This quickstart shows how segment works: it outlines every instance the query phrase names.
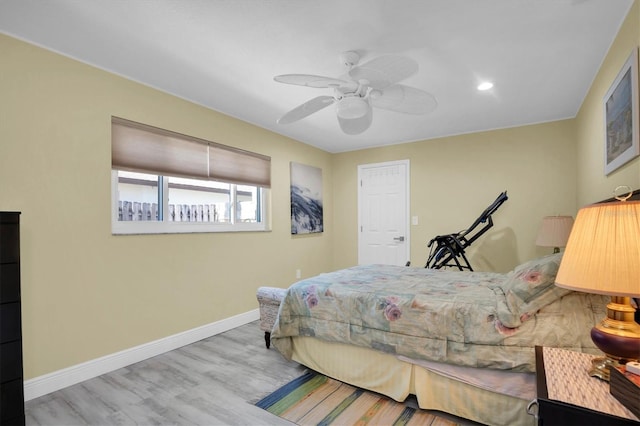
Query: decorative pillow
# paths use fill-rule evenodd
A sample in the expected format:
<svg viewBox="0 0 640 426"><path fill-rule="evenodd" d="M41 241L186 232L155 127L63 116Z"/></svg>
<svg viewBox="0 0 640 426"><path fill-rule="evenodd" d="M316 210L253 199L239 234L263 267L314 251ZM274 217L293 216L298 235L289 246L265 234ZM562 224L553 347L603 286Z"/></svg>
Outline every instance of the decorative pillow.
<svg viewBox="0 0 640 426"><path fill-rule="evenodd" d="M562 257L562 252L529 261L518 266L509 274L502 286L506 299L506 303L513 316L509 324L503 324L509 327L516 327L536 314L538 310L572 291L555 286L555 280Z"/></svg>

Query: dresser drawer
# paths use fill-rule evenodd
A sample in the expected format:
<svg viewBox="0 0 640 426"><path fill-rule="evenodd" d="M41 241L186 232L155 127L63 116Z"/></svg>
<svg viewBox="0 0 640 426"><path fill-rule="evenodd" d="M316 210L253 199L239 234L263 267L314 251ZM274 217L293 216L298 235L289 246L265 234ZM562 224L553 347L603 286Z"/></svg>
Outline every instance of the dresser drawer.
<svg viewBox="0 0 640 426"><path fill-rule="evenodd" d="M24 417L24 393L22 380L16 380L0 384L0 421L3 424L7 424L14 419L20 419Z"/></svg>
<svg viewBox="0 0 640 426"><path fill-rule="evenodd" d="M0 264L0 303L15 302L20 301L20 269L18 263L9 263L7 264Z"/></svg>
<svg viewBox="0 0 640 426"><path fill-rule="evenodd" d="M19 301L12 303L7 303L0 305L0 343L3 343L15 340L21 340L21 310Z"/></svg>
<svg viewBox="0 0 640 426"><path fill-rule="evenodd" d="M16 223L7 223L4 221L0 221L0 263L5 263L18 262L20 257L19 244L19 225Z"/></svg>
<svg viewBox="0 0 640 426"><path fill-rule="evenodd" d="M0 344L0 383L22 378L23 377L22 354L21 340Z"/></svg>

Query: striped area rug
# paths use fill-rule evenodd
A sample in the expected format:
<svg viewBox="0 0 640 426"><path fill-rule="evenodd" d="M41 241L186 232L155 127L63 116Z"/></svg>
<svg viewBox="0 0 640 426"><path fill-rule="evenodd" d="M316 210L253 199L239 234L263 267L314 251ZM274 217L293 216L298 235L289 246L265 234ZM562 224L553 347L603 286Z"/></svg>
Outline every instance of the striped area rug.
<svg viewBox="0 0 640 426"><path fill-rule="evenodd" d="M426 411L407 406L384 396L357 388L314 372L308 372L302 376L295 379L256 403L257 406L278 416L299 425L392 425L396 426L409 425L451 426L457 424L436 416Z"/></svg>

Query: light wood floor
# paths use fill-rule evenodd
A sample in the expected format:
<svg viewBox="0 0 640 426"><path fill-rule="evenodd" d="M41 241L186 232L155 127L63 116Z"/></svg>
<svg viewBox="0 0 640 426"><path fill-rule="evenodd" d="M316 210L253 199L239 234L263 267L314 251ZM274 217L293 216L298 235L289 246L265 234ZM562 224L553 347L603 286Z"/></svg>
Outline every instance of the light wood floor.
<svg viewBox="0 0 640 426"><path fill-rule="evenodd" d="M229 331L32 400L25 404L27 425L280 425L292 424L256 407L252 404L304 372L305 368L294 362L287 362L274 348L266 350L263 334L256 321Z"/></svg>
<svg viewBox="0 0 640 426"><path fill-rule="evenodd" d="M287 361L274 349L266 349L263 334L256 321L229 331L32 400L25 404L27 425L67 426L84 425L289 425L293 424L252 405L257 401L304 372L306 368L294 362ZM442 415L467 426L474 423Z"/></svg>

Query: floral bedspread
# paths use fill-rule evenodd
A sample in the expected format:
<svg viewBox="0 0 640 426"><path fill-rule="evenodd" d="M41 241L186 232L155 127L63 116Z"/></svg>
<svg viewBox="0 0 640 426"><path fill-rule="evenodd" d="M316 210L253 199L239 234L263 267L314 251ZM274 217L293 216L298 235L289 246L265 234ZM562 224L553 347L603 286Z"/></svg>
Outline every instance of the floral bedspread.
<svg viewBox="0 0 640 426"><path fill-rule="evenodd" d="M607 298L560 289L553 284L559 261L558 257L553 263L548 260L508 274L484 272L463 272L383 265L359 266L321 275L298 282L290 287L280 307L278 318L272 331L272 343L285 357L290 358L292 351L291 336L311 336L327 341L348 343L406 357L477 367L526 371L535 371L534 345L562 347L574 350L598 353L590 339L589 330L605 313ZM543 306L535 305L539 299Z"/></svg>

